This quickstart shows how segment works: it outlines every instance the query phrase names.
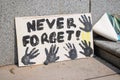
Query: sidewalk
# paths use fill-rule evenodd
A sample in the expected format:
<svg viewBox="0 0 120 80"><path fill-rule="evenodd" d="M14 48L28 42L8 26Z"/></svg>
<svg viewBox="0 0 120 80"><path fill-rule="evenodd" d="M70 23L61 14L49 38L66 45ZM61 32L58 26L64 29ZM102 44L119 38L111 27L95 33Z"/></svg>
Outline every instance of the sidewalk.
<svg viewBox="0 0 120 80"><path fill-rule="evenodd" d="M26 67L18 67L14 65L4 66L5 67L0 67L0 80L120 80L120 74L117 73L120 73L120 70L114 67L108 63L98 58L88 58L86 59L80 59L76 60L68 61L59 62L50 64L46 66L45 65L41 65Z"/></svg>

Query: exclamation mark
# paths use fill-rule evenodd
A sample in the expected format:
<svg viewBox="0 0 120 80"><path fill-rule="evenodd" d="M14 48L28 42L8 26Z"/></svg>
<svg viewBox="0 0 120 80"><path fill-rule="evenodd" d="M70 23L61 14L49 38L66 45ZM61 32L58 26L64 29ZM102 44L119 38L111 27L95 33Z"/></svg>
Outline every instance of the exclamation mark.
<svg viewBox="0 0 120 80"><path fill-rule="evenodd" d="M77 30L79 31L76 31L76 39L79 40L80 35L81 31Z"/></svg>

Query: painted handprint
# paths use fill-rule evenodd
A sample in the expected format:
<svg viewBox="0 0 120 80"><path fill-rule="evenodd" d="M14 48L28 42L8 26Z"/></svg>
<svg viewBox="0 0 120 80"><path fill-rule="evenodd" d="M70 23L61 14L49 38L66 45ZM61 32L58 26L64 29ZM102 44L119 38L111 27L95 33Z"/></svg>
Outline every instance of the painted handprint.
<svg viewBox="0 0 120 80"><path fill-rule="evenodd" d="M92 26L90 16L88 16L88 20L86 16L87 15L81 15L82 19L79 18L79 20L85 27L84 28L80 27L80 29L86 32L90 32L92 30Z"/></svg>
<svg viewBox="0 0 120 80"><path fill-rule="evenodd" d="M92 51L90 40L87 45L87 41L85 40L80 42L83 42L81 43L83 44L79 43L79 44L81 48L82 48L84 52L81 51L79 52L87 57L90 57L93 52L93 49Z"/></svg>
<svg viewBox="0 0 120 80"><path fill-rule="evenodd" d="M69 43L68 44L66 43L66 45L68 49L66 49L65 47L64 48L65 50L68 51L68 53L69 55L66 54L65 55L67 58L70 58L71 60L73 60L77 58L77 51L75 47L74 44L71 44ZM68 50L68 49L70 49Z"/></svg>
<svg viewBox="0 0 120 80"><path fill-rule="evenodd" d="M34 48L28 53L28 47L26 48L25 55L22 57L21 61L24 65L35 64L35 62L32 62L30 60L33 59L38 56L40 53L37 53L39 50L38 49L36 50L36 48ZM36 53L37 53L37 54Z"/></svg>
<svg viewBox="0 0 120 80"><path fill-rule="evenodd" d="M47 64L54 62L59 59L59 56L56 56L57 53L59 49L59 47L56 47L56 45L53 46L52 44L50 48L49 50L49 52L47 48L45 48L46 58L45 62L44 63L45 65L49 65Z"/></svg>

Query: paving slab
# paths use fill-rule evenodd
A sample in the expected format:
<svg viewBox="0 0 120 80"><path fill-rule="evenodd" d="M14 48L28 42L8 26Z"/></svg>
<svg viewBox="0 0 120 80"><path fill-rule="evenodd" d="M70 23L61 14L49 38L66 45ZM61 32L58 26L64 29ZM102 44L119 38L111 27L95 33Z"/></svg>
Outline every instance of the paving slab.
<svg viewBox="0 0 120 80"><path fill-rule="evenodd" d="M52 63L46 66L47 65L40 65L25 67L18 67L14 65L4 66L5 67L0 67L0 80L120 80L120 70L116 68L108 63L104 61L99 58L85 58L83 59L79 59L70 61L66 61L54 63Z"/></svg>

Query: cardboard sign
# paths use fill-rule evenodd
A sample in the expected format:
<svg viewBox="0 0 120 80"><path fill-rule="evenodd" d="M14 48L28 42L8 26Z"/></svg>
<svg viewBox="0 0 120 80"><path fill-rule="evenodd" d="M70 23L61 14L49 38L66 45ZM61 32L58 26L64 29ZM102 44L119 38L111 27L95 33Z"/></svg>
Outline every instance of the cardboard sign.
<svg viewBox="0 0 120 80"><path fill-rule="evenodd" d="M23 66L39 64L43 64L47 65L54 62L68 60L73 60L78 58L82 58L89 57L93 55L93 40L92 36L93 36L92 32L91 15L92 14L87 13L85 14L79 14L61 15L45 16L27 17L17 17L15 18L16 24L17 42L18 52L18 56L19 66Z"/></svg>

